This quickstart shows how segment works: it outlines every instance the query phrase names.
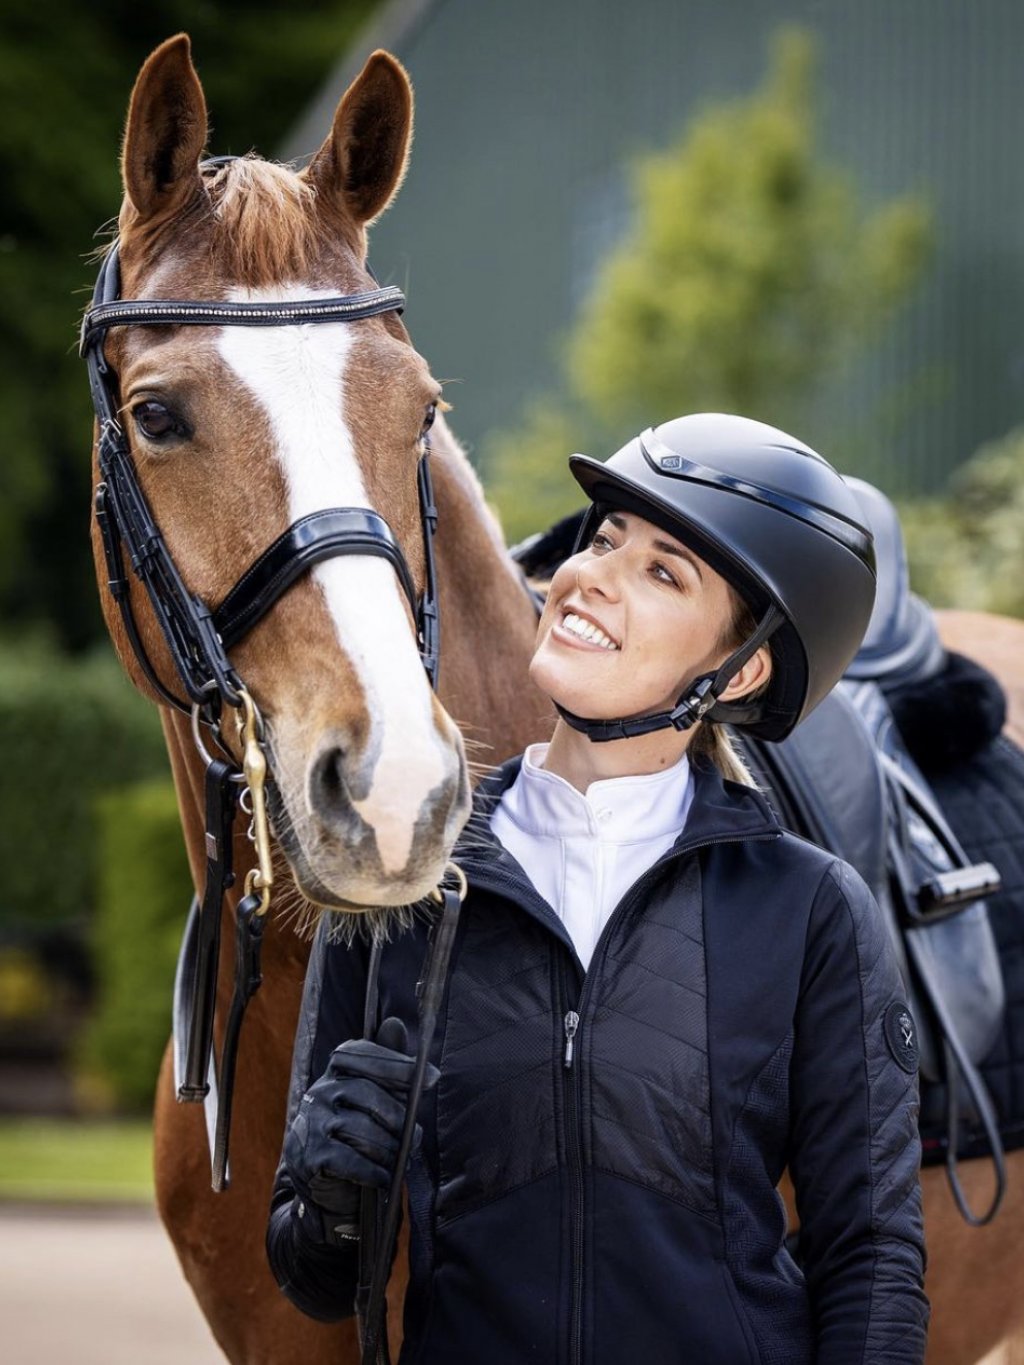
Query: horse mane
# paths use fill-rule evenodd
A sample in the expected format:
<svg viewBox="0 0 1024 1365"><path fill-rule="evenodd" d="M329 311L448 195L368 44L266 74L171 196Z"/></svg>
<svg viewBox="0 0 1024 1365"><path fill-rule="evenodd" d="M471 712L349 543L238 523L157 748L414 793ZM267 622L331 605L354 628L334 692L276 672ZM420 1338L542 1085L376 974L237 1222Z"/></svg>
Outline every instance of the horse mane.
<svg viewBox="0 0 1024 1365"><path fill-rule="evenodd" d="M250 156L226 163L205 179L217 228L214 246L230 277L244 280L256 288L307 274L318 248L318 225L312 209L316 193L314 185L285 166Z"/></svg>

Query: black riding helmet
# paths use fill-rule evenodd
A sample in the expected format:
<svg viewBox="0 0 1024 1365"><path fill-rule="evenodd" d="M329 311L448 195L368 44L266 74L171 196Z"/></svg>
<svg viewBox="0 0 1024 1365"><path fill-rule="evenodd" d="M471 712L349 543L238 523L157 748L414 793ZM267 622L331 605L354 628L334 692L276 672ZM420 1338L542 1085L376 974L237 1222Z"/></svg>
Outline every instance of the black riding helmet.
<svg viewBox="0 0 1024 1365"><path fill-rule="evenodd" d="M780 741L828 694L856 653L868 624L875 596L875 565L872 538L856 498L832 466L807 446L776 428L739 416L695 413L644 431L604 463L581 454L570 457L570 470L594 505L581 528L576 550L590 542L604 514L611 509L631 511L673 535L719 572L748 604L759 624L755 633L714 673L693 680L672 712L612 721L590 721L562 711L566 721L596 741L624 738L671 726L682 731L702 718L744 726L753 736ZM744 662L769 639L773 662L772 677L763 694L752 701L721 703L717 698Z"/></svg>

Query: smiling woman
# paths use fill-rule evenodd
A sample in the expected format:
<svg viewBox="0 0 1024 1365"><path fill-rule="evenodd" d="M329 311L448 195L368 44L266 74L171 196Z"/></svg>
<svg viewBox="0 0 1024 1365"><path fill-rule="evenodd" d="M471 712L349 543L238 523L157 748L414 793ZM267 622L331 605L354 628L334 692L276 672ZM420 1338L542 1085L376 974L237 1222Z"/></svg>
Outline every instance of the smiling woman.
<svg viewBox="0 0 1024 1365"><path fill-rule="evenodd" d="M574 553L553 576L530 672L561 715L549 744L534 744L481 785L456 856L469 881L443 1022L434 1045L433 1091L419 1112L424 1138L408 1177L412 1245L402 1361L621 1365L622 1360L838 1365L861 1360L921 1365L926 1333L915 1060L894 1051L883 1021L906 1008L887 933L868 890L848 865L783 831L757 789L728 781L718 727L725 720L770 741L784 738L836 683L861 641L875 596L872 544L853 494L823 458L785 433L744 418L700 414L647 430L604 463L575 455L571 470L593 502ZM360 1040L367 956L321 938L314 955L293 1077L293 1105L268 1233L270 1261L286 1294L314 1317L345 1317L357 1299L360 1187L388 1184L404 1116L410 1063L396 1019L384 1018L374 1043ZM422 930L380 952L379 1015L412 1015ZM801 1218L800 1264L790 1255L776 1186L788 1162Z"/></svg>

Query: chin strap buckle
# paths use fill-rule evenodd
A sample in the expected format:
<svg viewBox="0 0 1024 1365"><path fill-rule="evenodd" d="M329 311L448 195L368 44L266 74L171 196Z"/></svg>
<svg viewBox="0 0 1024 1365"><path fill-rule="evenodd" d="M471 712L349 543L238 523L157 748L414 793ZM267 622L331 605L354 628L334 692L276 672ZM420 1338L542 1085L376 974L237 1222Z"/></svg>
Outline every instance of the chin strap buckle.
<svg viewBox="0 0 1024 1365"><path fill-rule="evenodd" d="M678 731L685 731L696 725L714 705L717 700L717 695L714 688L715 679L713 675L706 675L697 680L687 695L668 713L672 726Z"/></svg>

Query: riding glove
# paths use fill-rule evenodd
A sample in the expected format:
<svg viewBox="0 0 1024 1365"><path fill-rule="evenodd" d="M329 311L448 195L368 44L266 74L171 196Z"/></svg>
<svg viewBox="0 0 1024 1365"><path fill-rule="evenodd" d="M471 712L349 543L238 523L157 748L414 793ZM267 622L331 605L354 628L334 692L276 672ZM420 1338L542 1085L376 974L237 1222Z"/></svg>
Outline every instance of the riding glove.
<svg viewBox="0 0 1024 1365"><path fill-rule="evenodd" d="M305 1093L284 1140L283 1160L297 1193L293 1211L312 1240L334 1243L357 1239L362 1186L386 1188L391 1184L416 1059L408 1054L407 1030L401 1020L391 1017L382 1022L375 1041L352 1038L334 1050L323 1076ZM439 1074L437 1067L428 1064L423 1089L436 1085Z"/></svg>

